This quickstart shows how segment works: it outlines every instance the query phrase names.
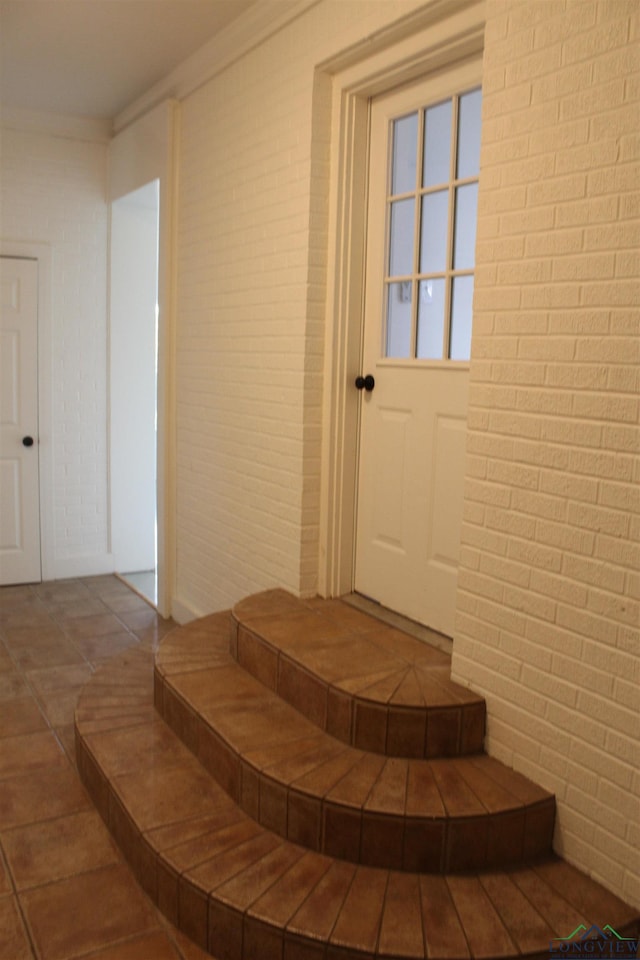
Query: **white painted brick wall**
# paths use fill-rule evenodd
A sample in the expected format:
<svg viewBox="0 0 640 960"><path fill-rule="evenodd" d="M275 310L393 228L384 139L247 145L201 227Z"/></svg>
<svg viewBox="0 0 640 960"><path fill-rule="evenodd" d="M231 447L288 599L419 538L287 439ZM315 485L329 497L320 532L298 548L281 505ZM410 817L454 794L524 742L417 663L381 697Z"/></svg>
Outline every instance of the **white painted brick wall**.
<svg viewBox="0 0 640 960"><path fill-rule="evenodd" d="M327 245L327 189L330 89L314 87L316 65L420 6L419 0L324 0L183 101L181 115L177 337L178 496L177 593L180 603L193 611L205 612L226 607L247 594L276 584L302 594L314 594L317 582L321 420Z"/></svg>
<svg viewBox="0 0 640 960"><path fill-rule="evenodd" d="M558 793L557 850L629 901L640 905L640 801L637 772L640 766L640 610L638 599L640 484L640 332L638 158L640 50L638 35L640 7L620 0L489 0L487 6L483 127L474 332L469 421L469 459L453 675L488 697L488 750Z"/></svg>
<svg viewBox="0 0 640 960"><path fill-rule="evenodd" d="M0 152L1 169L0 188L0 233L3 239L51 244L53 257L52 278L52 332L53 354L51 371L53 436L42 441L52 443L54 524L54 576L65 576L68 570L95 572L107 554L106 340L107 207L106 202L106 145L39 133L3 128Z"/></svg>

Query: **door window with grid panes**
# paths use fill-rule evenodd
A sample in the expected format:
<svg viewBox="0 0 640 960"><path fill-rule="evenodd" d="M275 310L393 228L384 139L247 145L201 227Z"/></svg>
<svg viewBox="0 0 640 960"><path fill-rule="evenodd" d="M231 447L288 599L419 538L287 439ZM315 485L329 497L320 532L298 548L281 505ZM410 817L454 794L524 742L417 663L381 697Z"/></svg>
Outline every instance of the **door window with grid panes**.
<svg viewBox="0 0 640 960"><path fill-rule="evenodd" d="M384 357L401 359L469 361L470 355L480 144L481 88L474 88L393 120L391 124L389 178L387 204L387 251L385 278L385 332Z"/></svg>

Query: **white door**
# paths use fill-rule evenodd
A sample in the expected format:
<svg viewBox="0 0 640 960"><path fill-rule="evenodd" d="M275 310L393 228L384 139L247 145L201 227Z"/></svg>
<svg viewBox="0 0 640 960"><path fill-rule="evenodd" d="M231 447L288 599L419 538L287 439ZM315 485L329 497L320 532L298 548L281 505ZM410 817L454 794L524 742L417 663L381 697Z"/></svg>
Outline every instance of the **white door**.
<svg viewBox="0 0 640 960"><path fill-rule="evenodd" d="M355 590L450 637L453 633L462 510L479 161L481 93L479 64L475 63L373 101L371 109L370 156L363 363L356 543Z"/></svg>
<svg viewBox="0 0 640 960"><path fill-rule="evenodd" d="M12 584L41 581L40 546L38 437L37 293L38 285L38 261L24 259L0 258L0 584Z"/></svg>

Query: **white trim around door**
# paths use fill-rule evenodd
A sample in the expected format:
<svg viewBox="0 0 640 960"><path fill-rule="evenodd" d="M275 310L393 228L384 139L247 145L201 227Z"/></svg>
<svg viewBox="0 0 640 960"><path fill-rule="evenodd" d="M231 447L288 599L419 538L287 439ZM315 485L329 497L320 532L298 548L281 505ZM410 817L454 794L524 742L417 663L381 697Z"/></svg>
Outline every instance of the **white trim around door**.
<svg viewBox="0 0 640 960"><path fill-rule="evenodd" d="M329 194L329 265L325 351L325 380L321 490L319 592L325 596L339 596L353 590L358 443L358 392L353 385L360 370L363 342L363 311L366 231L367 165L370 99L416 79L430 76L482 53L484 36L484 2L472 2L455 5L437 0L366 45L347 52L317 69L332 82L331 144L332 148Z"/></svg>
<svg viewBox="0 0 640 960"><path fill-rule="evenodd" d="M52 447L53 425L52 415L53 401L52 359L53 353L51 288L53 255L51 246L45 243L4 239L0 241L0 256L38 261L38 399L40 498L40 540L42 580L54 579L55 573L53 475L53 454Z"/></svg>

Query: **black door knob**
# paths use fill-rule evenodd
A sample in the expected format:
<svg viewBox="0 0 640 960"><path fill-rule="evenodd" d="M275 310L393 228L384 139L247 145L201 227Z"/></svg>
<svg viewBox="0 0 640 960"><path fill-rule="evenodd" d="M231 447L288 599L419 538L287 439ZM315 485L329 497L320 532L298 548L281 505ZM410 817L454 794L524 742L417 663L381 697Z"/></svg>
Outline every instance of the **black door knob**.
<svg viewBox="0 0 640 960"><path fill-rule="evenodd" d="M34 442L34 438L30 436L26 436L22 438L22 442L23 446L28 447L29 447L33 446Z"/></svg>
<svg viewBox="0 0 640 960"><path fill-rule="evenodd" d="M364 389L368 392L370 392L374 389L375 383L374 377L370 374L369 374L364 377L362 376L358 376L355 381L356 388L360 390Z"/></svg>

